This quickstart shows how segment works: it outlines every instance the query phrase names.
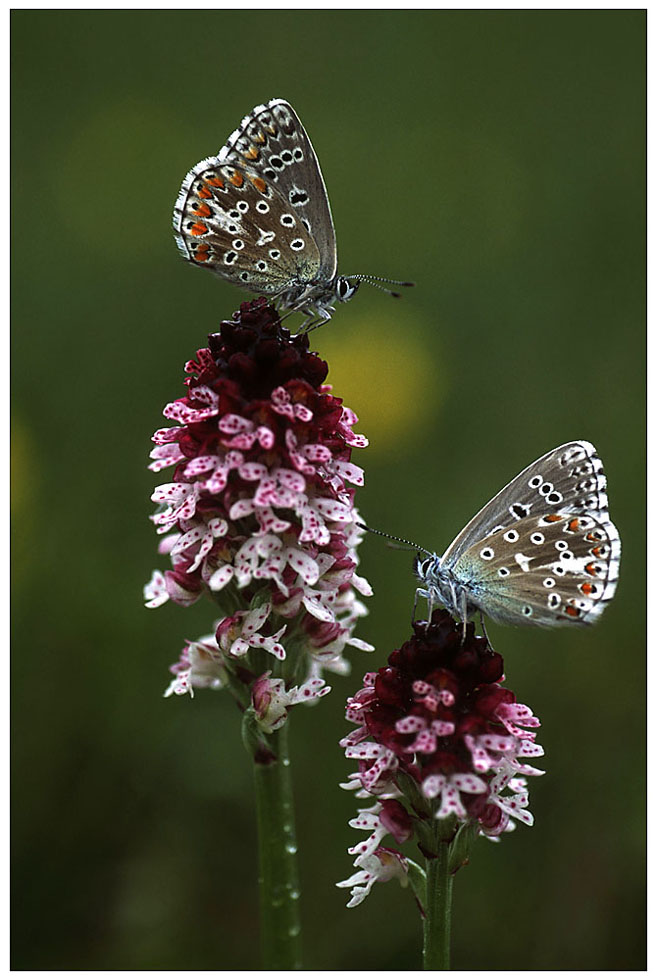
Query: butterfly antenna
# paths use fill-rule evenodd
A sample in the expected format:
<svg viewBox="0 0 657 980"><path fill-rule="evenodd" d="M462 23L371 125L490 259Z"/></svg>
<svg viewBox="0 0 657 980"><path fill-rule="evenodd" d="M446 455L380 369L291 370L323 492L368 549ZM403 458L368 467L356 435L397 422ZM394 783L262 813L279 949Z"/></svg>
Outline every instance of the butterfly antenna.
<svg viewBox="0 0 657 980"><path fill-rule="evenodd" d="M409 546L406 550L413 550L417 552L422 552L430 556L432 555L432 552L407 539L401 538L370 527L359 521L356 521L356 525L371 533L377 534L397 543Z"/></svg>
<svg viewBox="0 0 657 980"><path fill-rule="evenodd" d="M400 298L400 293L387 288L379 283L388 283L404 287L412 287L416 283L408 281L402 281L381 277L366 275L355 275L347 277L349 281L360 282L365 282L396 298Z"/></svg>

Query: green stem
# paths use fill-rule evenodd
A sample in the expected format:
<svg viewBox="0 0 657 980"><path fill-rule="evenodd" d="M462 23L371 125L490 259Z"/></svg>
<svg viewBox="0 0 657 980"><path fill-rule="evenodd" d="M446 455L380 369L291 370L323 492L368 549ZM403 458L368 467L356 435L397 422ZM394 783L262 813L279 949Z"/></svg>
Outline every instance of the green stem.
<svg viewBox="0 0 657 980"><path fill-rule="evenodd" d="M424 927L424 951L423 970L450 970L450 960L451 906L453 877L449 869L449 844L443 840L437 843L438 852L435 857L427 860L427 885Z"/></svg>
<svg viewBox="0 0 657 980"><path fill-rule="evenodd" d="M256 803L259 838L261 937L263 968L269 970L292 970L301 968L301 931L299 913L299 887L296 856L297 847L295 833L291 775L287 741L288 721L282 728L267 738L274 756L254 760Z"/></svg>

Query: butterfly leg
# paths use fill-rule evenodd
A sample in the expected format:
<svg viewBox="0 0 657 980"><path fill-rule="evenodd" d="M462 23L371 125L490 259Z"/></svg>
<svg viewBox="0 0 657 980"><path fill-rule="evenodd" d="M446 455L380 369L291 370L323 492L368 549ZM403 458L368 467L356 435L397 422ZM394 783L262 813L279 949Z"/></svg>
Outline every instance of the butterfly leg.
<svg viewBox="0 0 657 980"><path fill-rule="evenodd" d="M430 591L419 588L415 590L415 596L411 623L412 627L416 620L416 615L418 598L426 598L428 603L429 617L430 622L432 611L433 611L432 596Z"/></svg>
<svg viewBox="0 0 657 980"><path fill-rule="evenodd" d="M492 647L486 630L485 623L484 614L480 609L480 620L482 633L487 645L488 649L492 651Z"/></svg>
<svg viewBox="0 0 657 980"><path fill-rule="evenodd" d="M305 329L305 333L309 333L313 330L327 322L331 319L331 315L334 311L334 307L323 307L321 306L314 309L314 317L316 318L311 317L309 322Z"/></svg>
<svg viewBox="0 0 657 980"><path fill-rule="evenodd" d="M427 624L426 630L427 632L431 624L434 607L434 595L432 590L429 590L427 600L428 598Z"/></svg>
<svg viewBox="0 0 657 980"><path fill-rule="evenodd" d="M467 599L464 593L463 596L462 607L459 611L459 603L456 594L454 583L450 580L451 605L450 612L453 617L460 616L462 623L462 645L464 645L465 641L467 626Z"/></svg>

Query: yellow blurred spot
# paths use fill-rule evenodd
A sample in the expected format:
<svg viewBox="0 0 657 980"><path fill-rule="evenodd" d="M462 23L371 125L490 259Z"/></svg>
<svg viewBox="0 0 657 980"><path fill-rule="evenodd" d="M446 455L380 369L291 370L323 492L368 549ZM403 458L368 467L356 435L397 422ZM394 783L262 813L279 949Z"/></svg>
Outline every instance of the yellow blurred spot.
<svg viewBox="0 0 657 980"><path fill-rule="evenodd" d="M35 471L34 462L35 458L34 445L29 431L22 422L12 420L10 453L11 511L13 516L20 517L32 504L34 495Z"/></svg>
<svg viewBox="0 0 657 980"><path fill-rule="evenodd" d="M322 327L311 340L311 345L329 365L328 383L332 385L334 394L343 399L359 418L354 431L364 434L370 441L369 453L395 452L397 457L422 438L426 427L434 425L446 392L445 372L433 328L398 316L354 317L352 306L347 312L349 324L344 323L344 313L338 328L336 313L335 322Z"/></svg>

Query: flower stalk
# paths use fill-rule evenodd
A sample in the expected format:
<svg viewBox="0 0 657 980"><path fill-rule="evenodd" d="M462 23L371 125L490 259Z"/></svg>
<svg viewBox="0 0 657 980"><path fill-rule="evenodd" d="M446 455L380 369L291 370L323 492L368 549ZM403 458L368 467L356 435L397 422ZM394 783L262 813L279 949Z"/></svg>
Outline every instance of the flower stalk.
<svg viewBox="0 0 657 980"><path fill-rule="evenodd" d="M450 870L450 847L448 842L439 840L436 854L426 861L426 897L425 916L423 922L424 934L423 957L423 970L450 970L451 911L453 876Z"/></svg>
<svg viewBox="0 0 657 980"><path fill-rule="evenodd" d="M288 725L268 736L269 751L254 754L254 774L259 847L259 876L262 968L269 970L295 970L301 968L301 931L299 901L300 896L297 863L297 846L295 832L291 768L288 750Z"/></svg>

